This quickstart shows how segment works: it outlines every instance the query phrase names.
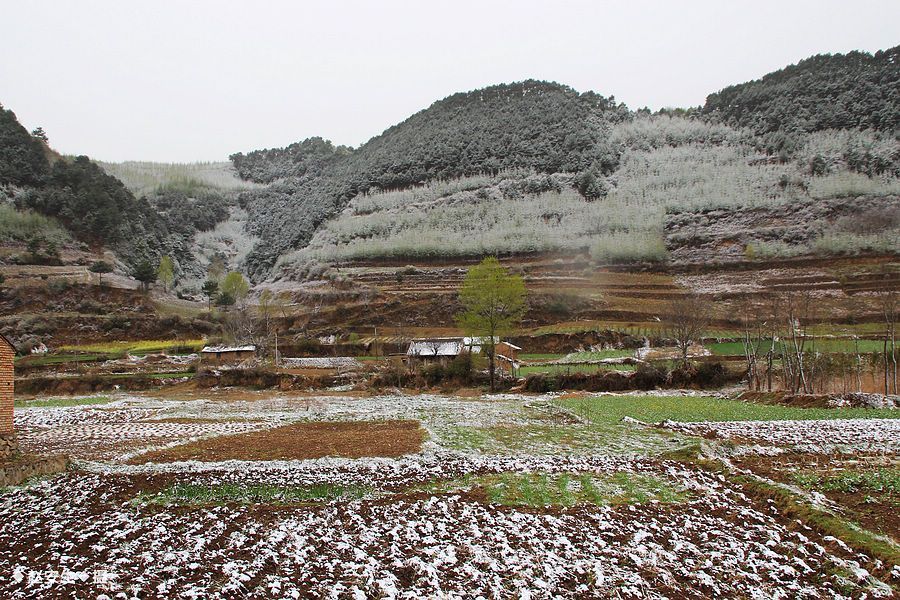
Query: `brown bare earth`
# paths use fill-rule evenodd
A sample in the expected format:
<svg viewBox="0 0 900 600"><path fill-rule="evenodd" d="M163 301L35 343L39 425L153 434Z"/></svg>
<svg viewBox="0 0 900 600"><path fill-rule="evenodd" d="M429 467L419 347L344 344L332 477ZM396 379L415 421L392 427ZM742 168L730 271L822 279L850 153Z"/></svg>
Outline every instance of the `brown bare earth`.
<svg viewBox="0 0 900 600"><path fill-rule="evenodd" d="M251 433L216 437L147 453L133 459L132 463L161 462L171 462L187 460L210 461L235 460L284 460L322 458L327 456L352 458L371 457L396 457L418 451L425 438L425 432L417 421L405 420L382 421L299 423Z"/></svg>

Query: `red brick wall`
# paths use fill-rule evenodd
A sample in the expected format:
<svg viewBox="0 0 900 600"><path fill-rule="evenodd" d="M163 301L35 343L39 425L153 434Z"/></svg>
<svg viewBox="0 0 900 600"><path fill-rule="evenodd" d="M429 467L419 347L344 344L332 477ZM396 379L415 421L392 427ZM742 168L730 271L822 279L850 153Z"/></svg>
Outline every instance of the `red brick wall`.
<svg viewBox="0 0 900 600"><path fill-rule="evenodd" d="M4 339L0 336L0 434L8 434L13 433L14 376L13 371L14 351Z"/></svg>

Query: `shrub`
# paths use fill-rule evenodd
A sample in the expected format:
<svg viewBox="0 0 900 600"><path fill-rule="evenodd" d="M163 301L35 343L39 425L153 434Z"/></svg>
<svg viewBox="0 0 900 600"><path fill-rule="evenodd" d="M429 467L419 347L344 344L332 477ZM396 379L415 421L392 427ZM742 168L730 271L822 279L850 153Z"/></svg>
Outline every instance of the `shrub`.
<svg viewBox="0 0 900 600"><path fill-rule="evenodd" d="M62 278L56 278L48 281L47 286L46 285L48 291L55 296L58 296L69 290L71 286L70 282L66 279Z"/></svg>
<svg viewBox="0 0 900 600"><path fill-rule="evenodd" d="M128 330L131 326L131 322L126 318L120 315L114 315L103 321L101 328L107 332L114 330Z"/></svg>
<svg viewBox="0 0 900 600"><path fill-rule="evenodd" d="M591 250L591 257L598 262L613 263L658 262L665 260L666 256L665 244L660 234L632 232L625 232L606 235L597 240Z"/></svg>
<svg viewBox="0 0 900 600"><path fill-rule="evenodd" d="M443 364L437 363L424 364L419 370L419 375L425 382L429 386L434 386L444 381L446 374Z"/></svg>
<svg viewBox="0 0 900 600"><path fill-rule="evenodd" d="M470 352L462 352L453 359L445 369L446 375L450 378L460 381L462 383L467 384L471 382L475 366L475 358Z"/></svg>
<svg viewBox="0 0 900 600"><path fill-rule="evenodd" d="M652 364L645 363L638 366L631 378L635 389L646 390L651 390L663 386L667 383L668 375L666 371Z"/></svg>

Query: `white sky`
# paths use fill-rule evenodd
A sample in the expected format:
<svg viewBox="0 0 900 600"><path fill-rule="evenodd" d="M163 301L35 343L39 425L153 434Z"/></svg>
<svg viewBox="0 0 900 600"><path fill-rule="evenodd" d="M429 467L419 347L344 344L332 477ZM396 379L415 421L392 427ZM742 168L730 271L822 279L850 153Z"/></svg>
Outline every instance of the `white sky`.
<svg viewBox="0 0 900 600"><path fill-rule="evenodd" d="M0 0L0 103L13 110L28 129L43 126L56 150L107 160L224 160L230 152L285 145L315 134L354 147L446 95L499 83L533 78L557 81L583 91L590 89L626 102L631 108L698 105L721 87L755 78L816 53L884 49L900 43L900 4L897 0L711 1L417 1L135 1Z"/></svg>

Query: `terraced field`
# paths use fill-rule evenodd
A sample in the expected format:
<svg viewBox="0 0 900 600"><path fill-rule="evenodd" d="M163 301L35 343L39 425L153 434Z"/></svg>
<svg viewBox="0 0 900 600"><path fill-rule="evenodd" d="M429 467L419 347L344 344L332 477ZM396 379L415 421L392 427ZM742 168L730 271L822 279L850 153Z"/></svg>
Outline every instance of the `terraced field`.
<svg viewBox="0 0 900 600"><path fill-rule="evenodd" d="M900 289L900 264L893 258L799 259L774 263L737 263L725 265L705 265L702 271L689 266L652 265L645 270L595 266L584 256L572 255L521 257L502 259L506 267L523 275L528 290L530 307L523 327L533 331L585 331L591 329L658 330L670 309L670 301L689 290L710 298L711 335L734 336L740 331L740 319L749 306L767 306L774 297L809 292L816 297L815 311L805 321L826 326L820 333L863 330L882 321L876 294L883 291ZM387 331L426 335L453 332L456 307L456 292L471 262L458 261L443 263L349 263L338 268L339 274L366 290L362 302L342 291L343 299L339 304L319 306L312 322L319 325L342 324L369 334L364 328L376 325Z"/></svg>

